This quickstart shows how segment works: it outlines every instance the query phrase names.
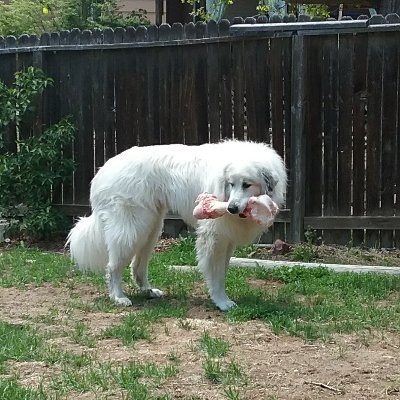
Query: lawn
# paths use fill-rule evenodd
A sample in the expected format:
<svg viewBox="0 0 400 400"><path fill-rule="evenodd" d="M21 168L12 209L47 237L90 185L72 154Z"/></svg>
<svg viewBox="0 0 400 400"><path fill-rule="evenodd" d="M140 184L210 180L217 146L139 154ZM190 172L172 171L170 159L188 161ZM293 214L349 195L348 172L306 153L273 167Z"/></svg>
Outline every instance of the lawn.
<svg viewBox="0 0 400 400"><path fill-rule="evenodd" d="M74 268L66 254L16 247L0 250L0 399L123 399L148 400L186 399L293 399L316 398L377 399L398 398L400 391L399 349L400 345L400 277L394 275L337 273L324 269L281 268L276 270L264 270L260 268L234 268L228 272L227 291L239 306L226 313L218 312L210 301L200 275L196 270L184 272L172 269L170 265L195 265L193 239L184 239L154 256L151 265L151 281L166 293L165 298L148 300L142 297L130 282L128 269L125 275L126 290L133 299L134 307L128 309L115 306L107 297L103 276L81 273Z"/></svg>

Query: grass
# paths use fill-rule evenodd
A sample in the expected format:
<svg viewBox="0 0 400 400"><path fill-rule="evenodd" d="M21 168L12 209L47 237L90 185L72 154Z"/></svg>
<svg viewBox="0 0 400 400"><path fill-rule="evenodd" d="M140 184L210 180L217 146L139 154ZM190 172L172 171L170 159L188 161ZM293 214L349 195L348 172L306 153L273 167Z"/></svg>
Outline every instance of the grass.
<svg viewBox="0 0 400 400"><path fill-rule="evenodd" d="M22 387L18 384L17 379L15 377L2 380L0 378L0 398L4 400L47 400L48 396L44 392L42 387L36 390Z"/></svg>
<svg viewBox="0 0 400 400"><path fill-rule="evenodd" d="M35 329L30 327L31 326L16 324L11 324L0 320L0 372L4 367L4 363L9 360L22 361L28 360L41 359L44 346L44 339Z"/></svg>
<svg viewBox="0 0 400 400"><path fill-rule="evenodd" d="M336 333L367 332L371 330L400 332L400 277L394 275L337 273L324 269L281 268L272 271L259 268L231 269L227 277L227 291L239 306L224 314L218 313L207 297L197 295L206 291L200 274L196 271L183 272L170 270L169 265L195 265L194 239L184 239L165 252L156 254L153 258L149 275L153 284L166 292L166 298L147 300L132 287L128 269L124 274L125 285L135 305L134 309L122 309L111 302L105 294L104 277L91 274L82 274L75 270L66 256L18 247L0 253L0 287L13 287L21 289L44 285L61 286L70 289L70 298L65 305L49 306L46 313L24 316L24 324L15 324L0 320L0 399L49 399L56 392L66 396L72 393L94 392L98 398L107 398L107 392L120 391L126 399L172 400L171 395L162 390L165 382L179 375L182 356L172 348L163 363L115 362L99 359L95 351L99 341L106 339L118 339L122 346L135 347L139 341L152 341L155 335L155 326L159 327L166 319L174 319L177 328L189 334L196 334L196 324L189 317L191 309L197 308L223 318L226 322L238 324L252 320L260 320L269 325L274 333L298 336L307 340L328 340ZM241 399L243 390L249 383L245 370L231 355L231 343L205 329L193 342L192 350L199 356L206 381L219 388L221 394L228 400ZM10 372L9 362L29 362L40 361L58 368L47 381L31 387L21 387L18 376ZM52 331L45 332L45 327L58 325L68 309L68 339L83 350L78 354L50 345L49 339L58 334ZM105 328L94 334L85 319L74 319L74 313L109 313L121 315L120 322ZM90 285L103 293L85 301L79 294L79 285ZM255 249L251 246L238 250L237 255L250 255ZM346 348L340 349L338 357L346 357ZM171 335L170 329L165 324L164 333ZM270 284L274 284L274 290L267 290Z"/></svg>
<svg viewBox="0 0 400 400"><path fill-rule="evenodd" d="M146 309L142 312L129 314L123 317L120 324L105 329L102 333L102 338L119 338L123 344L129 346L142 339L149 340L151 339L151 327L156 322L160 322L162 318L184 318L187 311L185 305L175 306L169 304L163 300L161 300L154 306Z"/></svg>
<svg viewBox="0 0 400 400"><path fill-rule="evenodd" d="M199 348L206 353L208 357L212 358L216 358L225 356L228 352L230 347L228 342L223 339L219 338L212 338L208 331L204 331L199 341Z"/></svg>

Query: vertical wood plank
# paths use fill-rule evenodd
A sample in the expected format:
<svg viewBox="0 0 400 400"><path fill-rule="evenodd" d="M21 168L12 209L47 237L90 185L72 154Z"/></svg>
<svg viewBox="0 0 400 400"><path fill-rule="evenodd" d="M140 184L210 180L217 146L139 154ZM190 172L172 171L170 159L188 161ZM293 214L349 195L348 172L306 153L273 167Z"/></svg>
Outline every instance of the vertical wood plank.
<svg viewBox="0 0 400 400"><path fill-rule="evenodd" d="M218 43L210 43L207 47L207 69L208 103L209 141L211 142L215 142L219 141L221 137L220 130L220 103L219 80L219 47Z"/></svg>
<svg viewBox="0 0 400 400"><path fill-rule="evenodd" d="M399 90L398 92L397 99L397 116L398 116L397 120L396 131L397 140L396 149L396 159L397 163L395 166L395 171L399 171L400 169L400 123L399 119L400 115L400 95ZM395 200L394 211L395 215L398 216L400 215L400 174L397 173L394 180L396 201ZM395 230L395 234L394 245L396 249L400 249L400 228ZM397 49L396 53L398 62L400 61L400 41L397 39ZM398 81L398 90L400 89L400 84ZM398 69L398 73L400 76L400 69Z"/></svg>
<svg viewBox="0 0 400 400"><path fill-rule="evenodd" d="M306 87L307 49L306 40L308 39L303 36L293 36L292 59L292 77L291 132L291 143L292 147L291 162L293 172L291 177L292 191L291 215L290 236L291 242L296 243L303 241L304 234L305 196L305 171L306 159L305 161L306 147L305 114Z"/></svg>
<svg viewBox="0 0 400 400"><path fill-rule="evenodd" d="M196 142L191 144L200 144L209 142L208 121L208 107L207 102L208 98L207 89L207 46L204 44L200 45L197 45L195 51L195 77L194 75L195 88L194 92L195 100L194 109L196 110L194 115L196 124L195 126L196 132Z"/></svg>
<svg viewBox="0 0 400 400"><path fill-rule="evenodd" d="M159 111L160 129L160 144L166 144L171 143L171 136L169 120L170 110L170 98L169 96L171 84L171 55L168 47L163 47L159 49L159 56L162 61L159 66L159 101L160 107ZM171 27L167 24L162 24L159 28L159 40L169 40L171 33Z"/></svg>
<svg viewBox="0 0 400 400"><path fill-rule="evenodd" d="M382 96L382 77L383 57L382 34L377 32L369 34L368 49L367 86L367 130L366 175L366 215L379 215L380 210L381 169L381 160L380 160L382 141L381 137L382 133L381 128L382 112L381 108ZM379 247L379 231L373 230L367 230L366 235L366 245L369 247Z"/></svg>
<svg viewBox="0 0 400 400"><path fill-rule="evenodd" d="M366 130L366 93L367 61L368 35L363 33L355 35L354 42L354 78L353 101L353 176L352 197L353 215L358 216L364 215L365 211L365 156L366 148L365 144ZM364 244L365 239L364 235L365 231L360 229L352 231L352 239L353 245L360 245Z"/></svg>
<svg viewBox="0 0 400 400"><path fill-rule="evenodd" d="M113 50L113 55L116 60L115 81L115 105L116 127L116 151L119 153L137 144L136 137L140 129L137 125L137 113L138 103L143 96L143 93L138 86L140 82L136 74L136 57L131 57L131 51L123 49Z"/></svg>
<svg viewBox="0 0 400 400"><path fill-rule="evenodd" d="M382 83L383 87L382 106L382 149L381 160L382 166L381 199L381 215L390 216L394 215L395 180L399 172L393 167L396 162L396 144L398 139L396 125L396 120L398 121L397 107L395 99L399 99L398 91L399 65L398 52L397 50L398 34L391 32L383 33L383 49L384 53L383 60L383 78ZM386 248L392 248L394 245L393 231L389 230L382 230L380 246Z"/></svg>
<svg viewBox="0 0 400 400"><path fill-rule="evenodd" d="M352 34L341 34L339 37L339 124L338 150L338 215L351 216L351 210L352 164L352 124L353 102L353 74L354 66L353 62L354 58L354 38ZM348 245L351 241L351 230L344 230L339 232L336 238L335 243L343 245Z"/></svg>
<svg viewBox="0 0 400 400"><path fill-rule="evenodd" d="M232 129L233 125L232 96L233 74L231 60L231 47L229 42L221 42L219 48L219 65L220 87L221 115L221 138L232 138L233 134L233 130Z"/></svg>
<svg viewBox="0 0 400 400"><path fill-rule="evenodd" d="M257 67L256 62L256 55L259 49L258 46L258 41L252 38L246 42L244 47L245 85L245 105L246 115L247 139L257 141L258 137L257 126L258 113L257 100L258 102L257 94L259 83L256 71Z"/></svg>
<svg viewBox="0 0 400 400"><path fill-rule="evenodd" d="M307 66L307 83L306 87L307 93L306 121L307 141L306 179L305 208L305 212L307 216L322 216L323 208L323 161L322 157L323 151L323 144L322 140L323 124L322 118L323 114L322 107L322 85L325 78L322 71L322 54L323 40L320 36L309 37L309 58ZM316 236L321 237L322 231L317 229Z"/></svg>
<svg viewBox="0 0 400 400"><path fill-rule="evenodd" d="M284 150L284 108L283 104L284 90L284 71L282 67L283 47L284 39L280 38L275 38L270 40L271 44L270 62L269 60L271 75L271 111L272 133L272 141L273 147L277 150L279 154L283 156Z"/></svg>
<svg viewBox="0 0 400 400"><path fill-rule="evenodd" d="M147 93L143 100L146 102L147 118L145 122L146 126L145 130L146 134L140 136L140 145L154 145L160 143L159 132L159 71L158 66L160 62L158 50L155 48L146 49L146 57L140 66L143 75L146 82L144 86Z"/></svg>
<svg viewBox="0 0 400 400"><path fill-rule="evenodd" d="M288 181L291 182L291 114L292 94L291 90L292 80L291 70L292 60L292 42L291 38L286 38L283 43L284 48L283 55L283 65L282 67L284 71L284 104L285 138L285 151L283 155L285 162L287 170L288 176ZM286 208L292 203L292 188L290 184L288 187L286 197ZM286 231L289 231L288 226Z"/></svg>
<svg viewBox="0 0 400 400"><path fill-rule="evenodd" d="M324 38L323 49L323 75L325 78L323 84L323 94L324 134L323 140L324 148L323 158L324 160L324 215L337 215L338 198L337 193L338 188L337 173L337 153L338 131L338 49L337 35L331 35ZM334 243L339 233L334 231L324 230L323 237L325 243Z"/></svg>
<svg viewBox="0 0 400 400"><path fill-rule="evenodd" d="M247 131L245 135L245 104L244 100L245 96L245 85L244 54L244 40L232 42L232 64L233 96L233 105L234 113L233 111L234 127L234 137L239 140L243 140L247 135Z"/></svg>

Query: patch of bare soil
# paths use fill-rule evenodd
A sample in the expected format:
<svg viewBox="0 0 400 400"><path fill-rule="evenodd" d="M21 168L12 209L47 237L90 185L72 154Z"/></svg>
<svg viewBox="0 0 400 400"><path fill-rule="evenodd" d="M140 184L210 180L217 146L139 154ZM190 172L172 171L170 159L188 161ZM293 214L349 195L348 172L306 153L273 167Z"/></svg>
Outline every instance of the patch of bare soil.
<svg viewBox="0 0 400 400"><path fill-rule="evenodd" d="M204 331L208 331L211 336L224 338L231 346L229 354L221 360L225 364L234 359L246 376L248 384L238 387L244 398L256 400L275 399L299 400L310 399L366 399L383 400L400 398L400 335L391 333L385 335L372 332L338 336L330 343L308 343L301 339L282 335L276 337L264 323L257 321L235 324L225 322L220 312L192 304L188 318L184 321L173 319L160 320L153 328L151 341L140 341L133 347L126 347L118 339L98 339L95 348L88 348L73 342L69 333L77 322L81 321L88 325L90 334L95 336L104 328L118 323L122 316L135 310L122 309L119 313L90 312L70 307L71 296L80 296L83 301L91 301L102 294L92 287L83 285L74 288L46 286L23 289L8 288L0 290L0 319L12 323L32 323L44 331L56 328L61 333L48 342L56 347L77 353L89 353L103 362L110 361L122 364L130 361L155 362L165 366L172 354L180 358L179 373L162 385L160 390L169 393L176 399L197 398L203 400L226 399L221 385L211 383L205 378L203 365L205 357L198 347L198 341ZM45 382L60 371L60 367L38 362L14 362L9 364L11 370L18 373L22 384L33 386L43 378ZM68 399L95 399L96 395L68 394ZM41 322L41 317L50 315L54 320ZM274 282L270 282L266 290L275 290ZM109 398L118 398L118 394L109 393ZM255 280L251 283L257 286L262 284Z"/></svg>

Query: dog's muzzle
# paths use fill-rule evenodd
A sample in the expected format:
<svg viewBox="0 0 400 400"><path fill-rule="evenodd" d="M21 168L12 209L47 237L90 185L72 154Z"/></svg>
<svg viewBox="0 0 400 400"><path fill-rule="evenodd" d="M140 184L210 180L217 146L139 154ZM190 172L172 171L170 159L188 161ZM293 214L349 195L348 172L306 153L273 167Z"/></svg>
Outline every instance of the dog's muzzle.
<svg viewBox="0 0 400 400"><path fill-rule="evenodd" d="M231 203L229 204L227 209L230 214L238 214L239 212L239 207L237 203Z"/></svg>

